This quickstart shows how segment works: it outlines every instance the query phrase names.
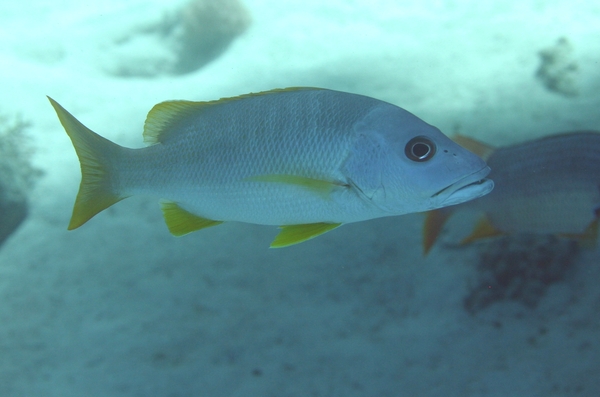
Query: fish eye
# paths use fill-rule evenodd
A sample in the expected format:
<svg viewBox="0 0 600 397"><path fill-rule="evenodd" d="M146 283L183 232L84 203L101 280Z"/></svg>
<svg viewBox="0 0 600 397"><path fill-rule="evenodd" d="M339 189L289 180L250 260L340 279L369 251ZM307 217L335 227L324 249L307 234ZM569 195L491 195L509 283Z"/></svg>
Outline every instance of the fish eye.
<svg viewBox="0 0 600 397"><path fill-rule="evenodd" d="M418 136L410 140L405 147L405 153L407 157L411 160L418 162L422 162L430 160L434 155L436 151L436 147L433 141L427 138L422 136Z"/></svg>

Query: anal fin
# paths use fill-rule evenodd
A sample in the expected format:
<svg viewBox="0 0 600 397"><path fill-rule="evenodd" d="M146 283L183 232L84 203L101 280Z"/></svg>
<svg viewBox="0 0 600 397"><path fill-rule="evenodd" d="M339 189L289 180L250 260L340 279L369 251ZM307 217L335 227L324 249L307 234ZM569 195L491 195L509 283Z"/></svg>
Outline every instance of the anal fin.
<svg viewBox="0 0 600 397"><path fill-rule="evenodd" d="M270 248L281 248L300 243L318 236L329 231L339 227L342 223L314 223L312 224L288 225L279 227L281 230L272 243L271 242Z"/></svg>
<svg viewBox="0 0 600 397"><path fill-rule="evenodd" d="M496 229L487 217L483 217L483 218L479 220L471 234L461 241L461 244L468 244L480 239L492 237L497 236L504 234L503 232Z"/></svg>
<svg viewBox="0 0 600 397"><path fill-rule="evenodd" d="M221 221L216 221L204 218L193 214L180 207L177 203L161 199L160 204L164 219L171 234L177 236L181 236L204 228L218 225L224 223Z"/></svg>
<svg viewBox="0 0 600 397"><path fill-rule="evenodd" d="M595 248L597 243L598 235L599 222L600 220L597 218L590 223L583 233L562 233L557 236L561 237L576 240L580 247L590 249Z"/></svg>

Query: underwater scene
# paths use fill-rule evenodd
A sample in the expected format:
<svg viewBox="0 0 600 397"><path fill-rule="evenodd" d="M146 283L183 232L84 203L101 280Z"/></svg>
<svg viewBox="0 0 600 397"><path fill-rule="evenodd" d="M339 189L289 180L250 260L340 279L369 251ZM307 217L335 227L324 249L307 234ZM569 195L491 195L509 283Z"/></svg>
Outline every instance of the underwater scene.
<svg viewBox="0 0 600 397"><path fill-rule="evenodd" d="M0 397L141 396L204 397L600 396L600 62L600 2L576 0L426 1L359 0L145 0L89 2L25 0L0 5Z"/></svg>

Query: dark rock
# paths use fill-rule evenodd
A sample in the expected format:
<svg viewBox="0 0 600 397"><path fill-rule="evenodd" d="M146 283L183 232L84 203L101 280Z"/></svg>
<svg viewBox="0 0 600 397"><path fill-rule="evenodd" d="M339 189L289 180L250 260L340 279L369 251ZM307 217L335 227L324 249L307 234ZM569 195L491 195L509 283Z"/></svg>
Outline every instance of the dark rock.
<svg viewBox="0 0 600 397"><path fill-rule="evenodd" d="M237 37L246 31L251 22L250 14L239 0L192 0L181 8L165 15L159 20L147 22L144 26L138 27L115 40L104 52L104 56L108 63L104 66L110 73L124 77L138 76L153 77L166 74L179 75L193 72L219 57Z"/></svg>
<svg viewBox="0 0 600 397"><path fill-rule="evenodd" d="M0 246L6 238L21 224L26 217L28 212L28 206L26 201L0 201ZM0 197L2 197L2 188L0 185Z"/></svg>
<svg viewBox="0 0 600 397"><path fill-rule="evenodd" d="M9 122L6 118L0 117L0 246L4 241L21 224L28 214L28 204L27 197L34 180L41 173L30 165L30 158L31 152L28 148L24 132L28 125L22 121Z"/></svg>

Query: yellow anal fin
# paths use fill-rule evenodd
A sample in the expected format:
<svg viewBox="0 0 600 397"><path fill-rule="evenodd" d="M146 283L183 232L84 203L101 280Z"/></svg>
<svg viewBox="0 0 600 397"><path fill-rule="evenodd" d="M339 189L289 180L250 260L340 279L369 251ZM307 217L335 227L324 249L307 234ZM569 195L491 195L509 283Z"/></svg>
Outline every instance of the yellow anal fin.
<svg viewBox="0 0 600 397"><path fill-rule="evenodd" d="M468 244L480 239L492 237L497 236L504 234L503 232L496 229L492 224L487 217L483 217L483 218L479 220L471 234L462 240L460 244Z"/></svg>
<svg viewBox="0 0 600 397"><path fill-rule="evenodd" d="M171 233L176 236L182 236L189 233L205 228L218 225L224 222L220 221L216 221L204 218L193 214L183 209L176 203L170 201L162 200L160 204L163 215L168 228Z"/></svg>
<svg viewBox="0 0 600 397"><path fill-rule="evenodd" d="M281 230L272 243L271 242L270 248L281 248L300 243L318 236L329 231L339 227L342 223L314 223L312 224L288 225L279 227Z"/></svg>
<svg viewBox="0 0 600 397"><path fill-rule="evenodd" d="M427 212L423 230L423 249L424 255L427 255L437 239L444 225L452 214L452 210L445 208L441 209L438 209Z"/></svg>
<svg viewBox="0 0 600 397"><path fill-rule="evenodd" d="M598 235L599 219L596 219L590 223L583 233L562 233L557 236L575 240L576 240L580 247L584 248L591 249L596 247Z"/></svg>
<svg viewBox="0 0 600 397"><path fill-rule="evenodd" d="M294 175L286 175L275 174L271 175L260 175L247 178L248 181L261 182L278 183L298 186L313 192L325 198L329 198L330 194L334 188L344 186L344 184L335 182L317 179Z"/></svg>

